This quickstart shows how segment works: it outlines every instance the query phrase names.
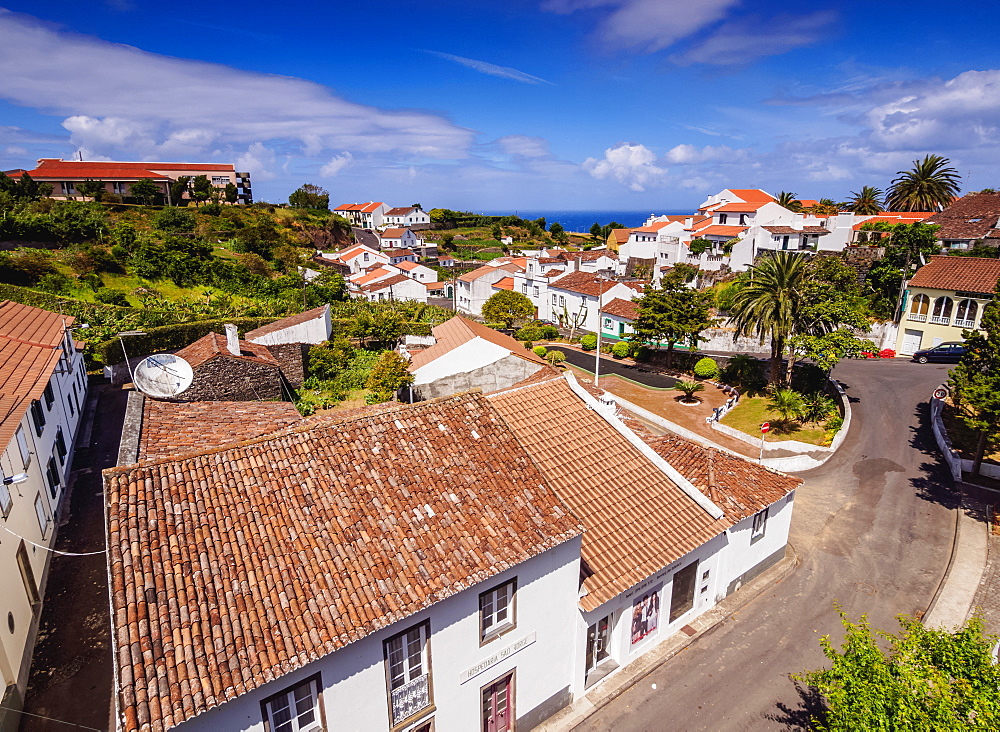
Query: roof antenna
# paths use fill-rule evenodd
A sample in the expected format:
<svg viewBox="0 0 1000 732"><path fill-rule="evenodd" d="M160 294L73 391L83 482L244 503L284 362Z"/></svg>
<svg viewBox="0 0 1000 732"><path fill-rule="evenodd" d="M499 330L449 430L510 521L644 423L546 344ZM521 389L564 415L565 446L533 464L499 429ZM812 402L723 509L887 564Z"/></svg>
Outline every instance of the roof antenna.
<svg viewBox="0 0 1000 732"><path fill-rule="evenodd" d="M79 148L77 153L78 155L78 160L82 162L83 158L82 154L82 150L79 150Z"/></svg>

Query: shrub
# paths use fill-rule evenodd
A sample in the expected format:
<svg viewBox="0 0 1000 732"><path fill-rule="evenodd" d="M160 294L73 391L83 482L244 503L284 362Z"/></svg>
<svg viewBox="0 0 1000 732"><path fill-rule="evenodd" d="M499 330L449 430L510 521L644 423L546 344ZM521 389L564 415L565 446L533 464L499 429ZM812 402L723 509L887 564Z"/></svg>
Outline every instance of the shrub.
<svg viewBox="0 0 1000 732"><path fill-rule="evenodd" d="M717 363L711 357L704 357L695 363L693 371L695 376L702 379L712 379L718 376L719 370Z"/></svg>
<svg viewBox="0 0 1000 732"><path fill-rule="evenodd" d="M559 338L559 331L557 327L552 325L544 325L540 327L542 335L541 337L547 339L554 339Z"/></svg>
<svg viewBox="0 0 1000 732"><path fill-rule="evenodd" d="M597 346L597 336L594 334L588 334L581 337L580 344L583 350L590 351L595 350Z"/></svg>
<svg viewBox="0 0 1000 732"><path fill-rule="evenodd" d="M191 232L195 226L195 216L193 212L186 209L174 207L165 207L153 217L153 222L156 227L164 231Z"/></svg>
<svg viewBox="0 0 1000 732"><path fill-rule="evenodd" d="M879 352L879 358L896 358L896 350L886 348Z"/></svg>
<svg viewBox="0 0 1000 732"><path fill-rule="evenodd" d="M699 238L690 242L689 247L690 253L699 256L713 246L713 243L709 240Z"/></svg>
<svg viewBox="0 0 1000 732"><path fill-rule="evenodd" d="M522 344L526 350L531 350L533 349L533 345L531 341L529 340L524 340Z"/></svg>
<svg viewBox="0 0 1000 732"><path fill-rule="evenodd" d="M563 363L566 359L565 355L562 351L556 350L550 350L545 357L550 364L554 366Z"/></svg>
<svg viewBox="0 0 1000 732"><path fill-rule="evenodd" d="M54 294L68 294L72 286L72 282L69 277L56 271L55 273L47 274L40 278L36 286L42 290Z"/></svg>
<svg viewBox="0 0 1000 732"><path fill-rule="evenodd" d="M612 348L612 356L619 359L628 357L631 351L631 345L626 341L617 341Z"/></svg>
<svg viewBox="0 0 1000 732"><path fill-rule="evenodd" d="M515 338L522 341L536 341L541 340L546 337L543 334L541 327L533 325L528 325L519 329L515 334Z"/></svg>
<svg viewBox="0 0 1000 732"><path fill-rule="evenodd" d="M684 396L682 400L689 403L695 400L693 395L697 392L705 390L704 384L697 382L684 380L680 380L674 385L673 389L682 392Z"/></svg>
<svg viewBox="0 0 1000 732"><path fill-rule="evenodd" d="M97 302L112 305L128 307L129 305L125 292L121 290L105 287L99 287L95 293L95 298Z"/></svg>
<svg viewBox="0 0 1000 732"><path fill-rule="evenodd" d="M538 345L540 346L536 346L532 349L534 353L540 357L545 357L548 351L548 349L544 346Z"/></svg>
<svg viewBox="0 0 1000 732"><path fill-rule="evenodd" d="M766 379L764 375L763 365L755 358L746 354L738 354L730 358L725 368L720 371L719 378L724 383L739 388L744 394L759 394L766 386Z"/></svg>

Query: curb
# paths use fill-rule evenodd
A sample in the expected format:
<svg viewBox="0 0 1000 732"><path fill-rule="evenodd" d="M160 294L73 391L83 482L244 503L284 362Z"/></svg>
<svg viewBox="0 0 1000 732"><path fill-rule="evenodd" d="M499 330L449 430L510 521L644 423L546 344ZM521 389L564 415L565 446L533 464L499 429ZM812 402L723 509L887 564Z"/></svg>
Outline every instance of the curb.
<svg viewBox="0 0 1000 732"><path fill-rule="evenodd" d="M576 728L594 714L627 692L700 638L712 632L771 588L787 578L802 562L793 545L788 542L785 555L781 560L686 626L695 632L690 636L682 629L643 656L636 659L609 681L617 685L609 686L601 695L602 687L598 686L591 693L599 696L593 700L586 692L570 705L551 717L534 729L540 732L567 732ZM630 673L629 666L635 666Z"/></svg>
<svg viewBox="0 0 1000 732"><path fill-rule="evenodd" d="M920 619L922 623L931 614L937 603L944 589L951 574L955 561L957 550L960 527L960 512L962 508L961 504L954 509L955 519L955 523L949 560L944 573L926 609Z"/></svg>

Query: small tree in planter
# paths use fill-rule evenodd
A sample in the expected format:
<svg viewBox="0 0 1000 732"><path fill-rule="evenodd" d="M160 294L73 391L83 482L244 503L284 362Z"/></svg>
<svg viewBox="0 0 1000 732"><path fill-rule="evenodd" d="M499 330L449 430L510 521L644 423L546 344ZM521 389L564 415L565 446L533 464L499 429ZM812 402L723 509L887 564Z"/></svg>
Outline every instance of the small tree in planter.
<svg viewBox="0 0 1000 732"><path fill-rule="evenodd" d="M550 350L545 357L551 366L555 366L563 363L566 359L565 355L562 351L556 350Z"/></svg>
<svg viewBox="0 0 1000 732"><path fill-rule="evenodd" d="M674 385L673 389L683 392L682 402L688 404L694 404L700 402L700 399L694 397L694 394L705 389L704 384L697 382L684 380L680 380Z"/></svg>
<svg viewBox="0 0 1000 732"><path fill-rule="evenodd" d="M704 357L696 362L693 370L695 376L701 379L713 379L717 377L719 373L719 369L717 364L711 357Z"/></svg>
<svg viewBox="0 0 1000 732"><path fill-rule="evenodd" d="M631 352L631 345L626 341L617 341L612 347L611 351L614 358L619 359L625 358L629 356Z"/></svg>

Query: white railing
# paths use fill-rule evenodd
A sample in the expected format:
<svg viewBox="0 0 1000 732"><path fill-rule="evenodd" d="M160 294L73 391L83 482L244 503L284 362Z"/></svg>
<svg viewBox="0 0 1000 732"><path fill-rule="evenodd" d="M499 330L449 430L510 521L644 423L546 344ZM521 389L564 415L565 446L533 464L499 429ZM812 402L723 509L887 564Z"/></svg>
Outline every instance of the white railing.
<svg viewBox="0 0 1000 732"><path fill-rule="evenodd" d="M430 705L428 675L424 674L391 691L391 703L393 720L396 724L410 717Z"/></svg>
<svg viewBox="0 0 1000 732"><path fill-rule="evenodd" d="M971 329L974 327L975 320L964 320L955 318L957 319L954 322L954 326L957 327Z"/></svg>
<svg viewBox="0 0 1000 732"><path fill-rule="evenodd" d="M907 319L912 321L921 322L926 322L927 317L926 314L922 314L916 313L910 312L912 313L908 313Z"/></svg>
<svg viewBox="0 0 1000 732"><path fill-rule="evenodd" d="M950 325L950 317L936 316L931 316L931 322L935 324Z"/></svg>

